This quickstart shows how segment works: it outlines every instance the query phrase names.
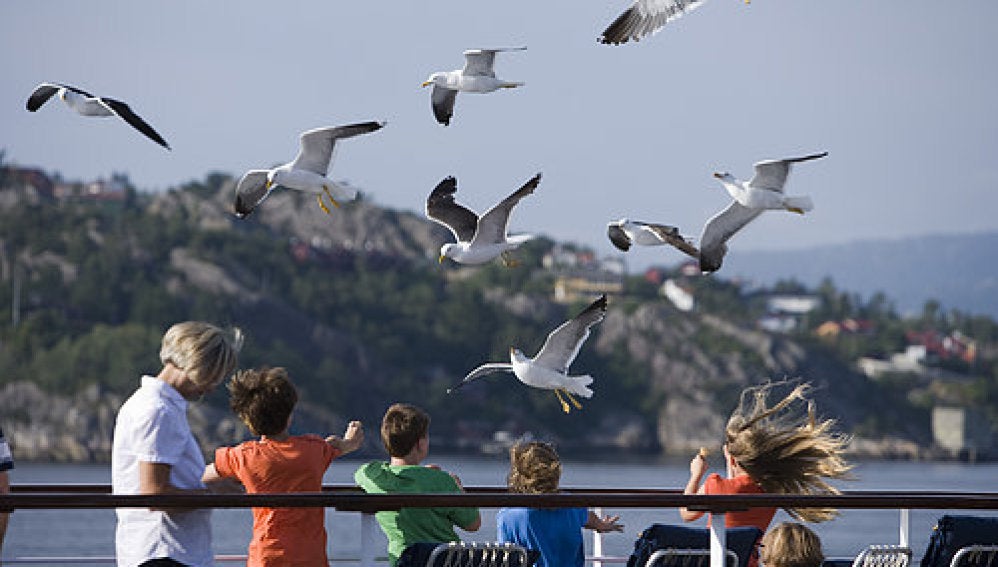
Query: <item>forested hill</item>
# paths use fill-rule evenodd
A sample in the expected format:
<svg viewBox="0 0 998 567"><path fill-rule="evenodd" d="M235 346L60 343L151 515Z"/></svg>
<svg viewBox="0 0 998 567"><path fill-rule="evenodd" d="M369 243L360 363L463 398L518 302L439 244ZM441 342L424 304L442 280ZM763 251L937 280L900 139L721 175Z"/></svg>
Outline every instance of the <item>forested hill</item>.
<svg viewBox="0 0 998 567"><path fill-rule="evenodd" d="M938 399L953 398L990 410L983 400L993 399L995 323L930 312L920 324L959 325L978 334L983 361L968 369L970 379L956 391L929 382L905 380L872 381L854 369L855 356L869 350L882 353L903 347L904 326L881 296L874 304L861 304L827 285L816 292L825 301L798 332L778 334L757 330L756 321L766 311L759 291L748 292L720 275L690 278L667 270L698 298L695 311L679 311L642 277L625 278L625 293L611 297L609 311L572 366L575 373L593 375L595 395L581 411L562 414L553 393L526 388L510 376L493 375L448 396L446 389L483 361L507 361L510 345L533 354L551 329L586 305L553 303L552 286L564 269L543 267L541 258L557 244L543 237L519 250L520 267L463 268L437 261L437 251L450 233L417 215L385 209L360 199L324 215L311 197L278 191L251 217L241 220L231 214L234 178L213 173L201 181L155 195L128 190L112 199L39 195L21 190L9 175L0 190L0 425L22 458L107 460L115 411L143 374L157 372L159 336L173 322L192 318L241 327L247 335L240 366L286 366L304 395L295 423L296 432L341 433L346 419L362 419L370 431L365 452L381 454L376 430L385 407L396 400L416 403L432 413L435 450L477 450L499 430L556 440L564 451L683 452L703 445L716 446L725 419L744 385L797 376L814 382L821 414L838 419L845 430L892 449L930 443L928 409ZM224 387L192 409L192 422L205 449L243 439L248 434L228 412ZM884 333L842 345L815 340L811 331L821 319L860 315L881 319Z"/></svg>

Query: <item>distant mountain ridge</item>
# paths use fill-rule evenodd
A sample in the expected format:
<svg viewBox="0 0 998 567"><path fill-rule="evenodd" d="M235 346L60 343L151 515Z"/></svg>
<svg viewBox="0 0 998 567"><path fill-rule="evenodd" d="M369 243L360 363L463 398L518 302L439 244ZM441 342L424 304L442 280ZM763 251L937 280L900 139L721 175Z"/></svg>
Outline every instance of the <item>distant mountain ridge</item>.
<svg viewBox="0 0 998 567"><path fill-rule="evenodd" d="M727 278L743 277L763 285L770 285L781 279L795 279L809 287L815 287L827 276L838 289L857 293L866 298L881 290L893 302L900 313L920 313L925 302L933 298L946 309L956 309L969 313L998 317L998 231L950 235L933 235L887 240L867 240L795 250L773 251L730 251L721 270Z"/></svg>

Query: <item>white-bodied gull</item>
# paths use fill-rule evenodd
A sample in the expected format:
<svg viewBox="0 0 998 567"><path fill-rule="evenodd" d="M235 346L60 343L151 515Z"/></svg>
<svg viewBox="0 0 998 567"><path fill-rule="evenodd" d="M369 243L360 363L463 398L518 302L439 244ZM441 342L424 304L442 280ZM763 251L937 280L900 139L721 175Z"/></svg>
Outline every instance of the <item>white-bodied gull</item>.
<svg viewBox="0 0 998 567"><path fill-rule="evenodd" d="M564 412L569 413L571 409L566 399L577 409L583 408L573 395L590 398L594 392L588 387L594 380L590 375L568 376L568 370L590 333L590 328L604 319L607 305L606 296L603 295L575 317L562 324L548 335L541 349L533 358L529 358L516 348L510 348L511 363L486 363L471 371L462 381L452 388L448 389L449 393L483 376L498 372L512 372L522 383L536 388L553 390L559 401Z"/></svg>
<svg viewBox="0 0 998 567"><path fill-rule="evenodd" d="M237 217L242 218L248 215L268 197L275 187L279 186L315 194L320 208L329 215L331 211L322 200L324 193L336 208L341 202L356 199L356 189L347 185L337 183L327 177L334 154L336 141L376 131L385 126L385 122L371 121L340 126L313 129L300 134L300 151L293 161L271 169L256 169L246 172L237 184L234 211Z"/></svg>
<svg viewBox="0 0 998 567"><path fill-rule="evenodd" d="M720 180L733 199L730 205L707 221L700 238L700 267L702 271L713 272L720 268L727 249L726 241L766 209L784 209L801 214L814 208L809 197L788 197L784 195L784 187L793 163L812 160L826 156L827 152L802 157L762 161L755 164L755 176L747 183L736 179L728 173L715 173L714 176Z"/></svg>
<svg viewBox="0 0 998 567"><path fill-rule="evenodd" d="M500 52L525 50L526 46L515 48L477 49L466 50L464 54L466 61L464 69L445 72L434 72L422 83L422 87L433 85L431 96L431 106L436 120L445 126L449 125L458 92L487 93L503 88L517 88L525 83L508 81L496 78L493 67L496 53Z"/></svg>
<svg viewBox="0 0 998 567"><path fill-rule="evenodd" d="M151 140L169 150L170 146L155 130L132 110L128 104L115 99L96 96L73 86L51 83L42 83L35 88L26 103L26 109L32 112L36 111L56 93L68 106L80 114L86 116L101 117L118 116Z"/></svg>
<svg viewBox="0 0 998 567"><path fill-rule="evenodd" d="M705 0L634 0L632 5L609 25L598 39L600 43L619 45L630 40L639 41L646 36L656 33L667 23L678 18L702 5ZM746 5L751 0L745 0Z"/></svg>
<svg viewBox="0 0 998 567"><path fill-rule="evenodd" d="M633 243L644 246L653 246L669 244L692 256L697 257L698 251L686 238L681 235L676 227L639 221L632 221L626 218L608 223L608 236L612 244L622 251L628 251Z"/></svg>
<svg viewBox="0 0 998 567"><path fill-rule="evenodd" d="M441 245L439 262L447 258L463 264L483 264L501 255L506 266L512 266L516 263L507 255L507 251L514 249L535 236L531 235L507 235L509 219L512 210L522 198L533 193L542 178L540 172L521 187L480 216L453 200L457 189L456 179L452 176L445 178L433 189L426 202L426 213L429 218L449 228L458 242Z"/></svg>

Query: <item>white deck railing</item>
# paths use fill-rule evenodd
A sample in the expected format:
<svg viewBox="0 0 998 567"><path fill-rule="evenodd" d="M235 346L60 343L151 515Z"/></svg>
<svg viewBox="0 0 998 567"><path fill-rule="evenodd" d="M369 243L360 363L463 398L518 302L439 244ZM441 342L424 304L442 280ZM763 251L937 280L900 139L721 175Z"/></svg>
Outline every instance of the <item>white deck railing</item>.
<svg viewBox="0 0 998 567"><path fill-rule="evenodd" d="M816 496L754 494L738 495L686 495L674 490L626 489L622 490L567 489L560 493L540 495L512 494L500 488L470 487L462 494L365 494L352 486L328 486L321 493L295 494L213 494L160 496L111 494L107 485L13 485L11 494L0 495L0 510L37 509L83 509L128 507L217 508L278 507L325 507L347 512L360 512L360 556L353 558L338 557L331 559L331 564L346 562L372 567L384 561L384 548L378 537L379 528L375 520L375 512L406 507L472 507L487 508L518 507L657 508L686 508L708 512L716 516L710 529L711 567L723 567L726 538L723 513L756 507L798 508L805 507L830 507L842 509L899 509L898 545L909 546L910 509L998 510L998 493L906 492L856 491L838 495ZM108 564L114 561L113 557L62 558L42 557L9 557L3 560L6 565L54 563L71 564ZM628 558L603 555L602 535L593 533L593 555L586 559L597 567L607 563L623 563ZM219 563L245 561L245 556L218 556Z"/></svg>

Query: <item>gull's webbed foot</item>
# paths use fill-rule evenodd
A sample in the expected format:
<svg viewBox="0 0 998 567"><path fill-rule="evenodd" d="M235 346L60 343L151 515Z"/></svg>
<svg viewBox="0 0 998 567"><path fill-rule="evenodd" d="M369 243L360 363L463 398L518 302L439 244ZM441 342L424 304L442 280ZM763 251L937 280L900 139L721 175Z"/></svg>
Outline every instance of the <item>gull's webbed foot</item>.
<svg viewBox="0 0 998 567"><path fill-rule="evenodd" d="M577 410L581 410L582 406L572 394L566 390L564 391L564 395L571 403Z"/></svg>
<svg viewBox="0 0 998 567"><path fill-rule="evenodd" d="M322 199L322 195L317 195L317 201L319 206L327 215L331 215L331 211L329 209L325 204Z"/></svg>
<svg viewBox="0 0 998 567"><path fill-rule="evenodd" d="M553 389L554 392L558 400L561 405L563 412L567 414L570 413L571 409L569 405L563 398L560 389Z"/></svg>
<svg viewBox="0 0 998 567"><path fill-rule="evenodd" d="M328 187L324 185L323 188L325 193L328 197L331 203L337 208L341 208L341 206L336 200L331 193Z"/></svg>
<svg viewBox="0 0 998 567"><path fill-rule="evenodd" d="M501 256L504 266L508 268L514 268L518 266L520 262L512 257L508 252L505 251L501 253Z"/></svg>

